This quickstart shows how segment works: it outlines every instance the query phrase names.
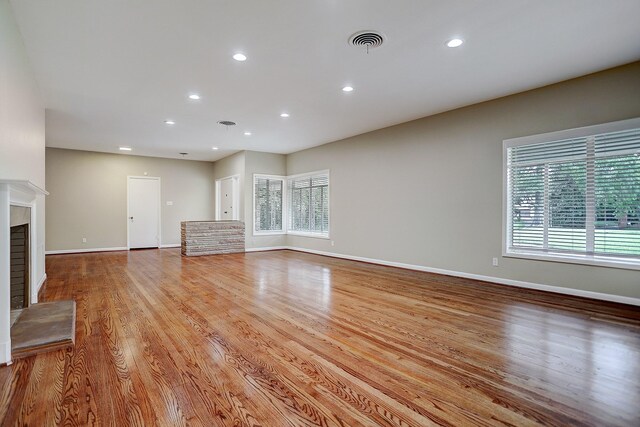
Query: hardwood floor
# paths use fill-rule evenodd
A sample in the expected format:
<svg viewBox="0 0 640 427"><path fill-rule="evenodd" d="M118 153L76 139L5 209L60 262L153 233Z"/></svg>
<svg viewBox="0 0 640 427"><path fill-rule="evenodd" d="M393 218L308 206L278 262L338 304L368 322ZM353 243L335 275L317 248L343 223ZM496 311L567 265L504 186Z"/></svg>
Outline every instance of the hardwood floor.
<svg viewBox="0 0 640 427"><path fill-rule="evenodd" d="M185 258L175 249L48 256L45 300L75 299L77 303L76 348L22 359L0 370L0 425L236 425L291 426L396 425L400 426L451 425L640 425L640 312L638 308L500 286L469 280L286 251Z"/></svg>

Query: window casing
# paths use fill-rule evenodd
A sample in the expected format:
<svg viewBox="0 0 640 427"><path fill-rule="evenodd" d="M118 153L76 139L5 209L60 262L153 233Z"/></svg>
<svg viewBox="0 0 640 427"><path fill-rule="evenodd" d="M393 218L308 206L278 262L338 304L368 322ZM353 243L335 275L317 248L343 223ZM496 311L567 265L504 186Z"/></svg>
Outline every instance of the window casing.
<svg viewBox="0 0 640 427"><path fill-rule="evenodd" d="M253 178L253 210L254 220L253 235L282 234L291 234L322 238L329 238L329 170L286 177L280 176L255 174Z"/></svg>
<svg viewBox="0 0 640 427"><path fill-rule="evenodd" d="M285 199L284 195L285 189L285 177L266 175L254 175L253 191L254 201L254 234L280 234L284 233L284 225Z"/></svg>
<svg viewBox="0 0 640 427"><path fill-rule="evenodd" d="M302 234L317 237L329 237L329 175L328 171L323 171L309 174L292 176L287 178L289 209L287 232L293 234Z"/></svg>
<svg viewBox="0 0 640 427"><path fill-rule="evenodd" d="M640 118L504 141L504 214L505 234L503 254L508 256L640 269Z"/></svg>

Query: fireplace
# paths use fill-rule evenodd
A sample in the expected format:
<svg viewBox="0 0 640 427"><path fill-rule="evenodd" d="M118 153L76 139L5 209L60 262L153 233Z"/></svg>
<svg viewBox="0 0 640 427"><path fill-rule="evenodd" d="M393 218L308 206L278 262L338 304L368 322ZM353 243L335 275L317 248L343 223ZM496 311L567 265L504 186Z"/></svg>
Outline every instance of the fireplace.
<svg viewBox="0 0 640 427"><path fill-rule="evenodd" d="M31 211L30 207L18 206L11 205L10 208L10 307L11 311L24 309L31 304L30 291L30 227ZM16 317L12 315L12 320Z"/></svg>
<svg viewBox="0 0 640 427"><path fill-rule="evenodd" d="M44 243L42 226L44 207L44 198L48 193L29 181L0 179L0 364L11 363L11 325L20 309L28 309L30 305L37 303L37 292L46 278L44 271Z"/></svg>

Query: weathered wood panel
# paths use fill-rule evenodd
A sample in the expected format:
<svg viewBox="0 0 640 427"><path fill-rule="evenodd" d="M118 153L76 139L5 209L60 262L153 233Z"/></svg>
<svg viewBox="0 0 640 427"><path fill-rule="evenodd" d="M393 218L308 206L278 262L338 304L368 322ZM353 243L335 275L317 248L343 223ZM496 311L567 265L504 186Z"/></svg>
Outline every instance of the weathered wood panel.
<svg viewBox="0 0 640 427"><path fill-rule="evenodd" d="M239 253L245 251L245 230L244 223L240 221L185 221L181 223L181 250L183 255L190 256L194 256L218 254Z"/></svg>

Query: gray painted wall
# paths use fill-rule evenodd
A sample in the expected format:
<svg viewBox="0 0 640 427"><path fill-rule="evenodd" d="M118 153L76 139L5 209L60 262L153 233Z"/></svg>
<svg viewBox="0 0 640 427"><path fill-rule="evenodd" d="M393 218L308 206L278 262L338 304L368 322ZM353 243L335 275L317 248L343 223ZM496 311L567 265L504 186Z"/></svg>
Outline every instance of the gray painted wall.
<svg viewBox="0 0 640 427"><path fill-rule="evenodd" d="M45 188L45 111L35 79L8 0L0 0L0 178L30 180L41 188Z"/></svg>
<svg viewBox="0 0 640 427"><path fill-rule="evenodd" d="M245 151L245 188L244 192L245 204L246 246L246 248L270 247L283 246L286 242L286 235L253 236L254 219L253 212L253 174L281 175L280 176L286 175L286 155L249 151Z"/></svg>
<svg viewBox="0 0 640 427"><path fill-rule="evenodd" d="M164 214L169 207L163 204L163 243L178 243L177 225L180 219L210 219L214 217L214 180L233 175L240 176L240 211L246 224L246 245L248 249L283 245L493 277L640 298L640 275L638 271L502 257L502 140L511 138L625 119L640 116L640 62L569 81L436 115L287 155L243 151L213 163L194 162L47 149L47 182L51 192L47 222L48 250L81 248L81 236L94 232L87 245L102 247L126 245L126 224L118 220L126 208L126 175L163 175L163 201L174 199L173 216ZM291 175L329 168L331 175L331 238L327 240L296 236L253 236L253 173ZM76 216L75 226L68 225L62 201ZM500 265L492 268L492 257L499 257ZM93 214L102 227L90 227L94 222Z"/></svg>
<svg viewBox="0 0 640 427"><path fill-rule="evenodd" d="M295 153L287 155L287 174L295 174L324 169L331 169L330 216L331 240L287 236L287 243L291 246L468 273L631 297L640 298L640 275L638 271L501 257L502 249L502 140L511 138L631 118L640 116L640 61L629 65L519 94L455 110ZM491 267L492 256L500 258L500 267Z"/></svg>
<svg viewBox="0 0 640 427"><path fill-rule="evenodd" d="M245 177L245 150L226 157L213 163L213 172L214 180L217 180L234 176L238 176L240 192L239 197L240 206L238 208L238 212L240 212L240 220L244 221L243 215L244 211L244 195L245 191L244 187ZM214 207L216 202L215 186L214 187L214 197L212 200ZM215 210L213 211L210 219L215 219Z"/></svg>
<svg viewBox="0 0 640 427"><path fill-rule="evenodd" d="M285 235L253 236L253 174L286 175L286 159L285 155L251 151L243 151L214 162L214 179L219 179L231 176L238 175L240 191L239 197L240 203L240 220L245 222L245 245L247 249L263 247L283 246L285 242Z"/></svg>
<svg viewBox="0 0 640 427"><path fill-rule="evenodd" d="M28 180L45 189L45 112L36 81L33 74L11 6L7 0L0 0L0 179L15 180ZM10 282L8 265L1 265L0 270L0 364L10 360L9 309ZM36 237L35 273L32 278L31 293L37 293L37 287L45 273L44 253L45 227L45 196L37 196L35 203L35 226L31 231ZM0 227L2 247L0 253L9 253L9 230L4 227ZM0 217L9 224L9 208L4 212L0 213ZM5 190L3 197L9 197Z"/></svg>
<svg viewBox="0 0 640 427"><path fill-rule="evenodd" d="M180 244L180 222L186 220L207 220L214 216L213 196L214 186L213 165L209 162L170 159L47 148L46 153L46 172L49 192L46 225L48 251L59 250L127 247L127 176L152 176L161 178L161 245L171 245ZM173 206L167 206L166 201L173 201ZM82 237L87 237L87 243L82 243Z"/></svg>

